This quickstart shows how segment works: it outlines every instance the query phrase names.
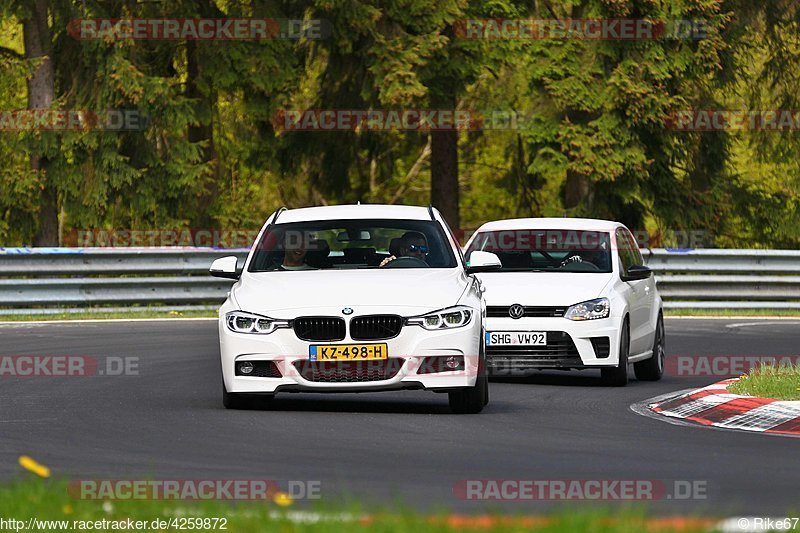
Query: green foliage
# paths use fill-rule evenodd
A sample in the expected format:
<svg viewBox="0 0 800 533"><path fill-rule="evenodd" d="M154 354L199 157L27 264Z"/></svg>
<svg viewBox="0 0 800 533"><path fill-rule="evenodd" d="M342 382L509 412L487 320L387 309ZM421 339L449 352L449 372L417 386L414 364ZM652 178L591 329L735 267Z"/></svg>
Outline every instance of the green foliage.
<svg viewBox="0 0 800 533"><path fill-rule="evenodd" d="M102 2L98 0L49 0L56 96L52 108L89 110L130 109L148 118L142 131L0 131L0 245L31 244L39 223L40 197L45 187L56 187L63 232L87 228L173 229L206 226L228 229L256 228L275 207L362 201L426 204L430 199L429 140L426 132L281 132L272 123L279 110L435 108L449 105L487 116L497 112L516 115L518 127L465 132L458 137L462 226L471 228L496 217L576 215L619 219L636 229L707 230L717 246L796 247L800 244L800 169L798 132L682 132L665 127L666 116L685 109L799 109L800 105L800 6L783 0L683 0L675 3L646 0L578 0L560 3L460 0L281 0L182 0L175 2ZM68 22L80 17L265 17L324 20L331 35L321 40L214 41L78 40L67 33ZM494 18L633 18L705 20L705 38L607 41L570 39L462 40L454 29L466 19ZM0 111L26 108L26 81L38 63L24 58L21 20L31 15L26 1L0 0ZM47 158L47 174L29 170L32 154Z"/></svg>
<svg viewBox="0 0 800 533"><path fill-rule="evenodd" d="M783 360L776 358L776 362L772 364L764 364L757 366L728 387L729 391L736 394L766 398L773 398L778 400L795 401L800 400L800 366L792 364L790 358Z"/></svg>

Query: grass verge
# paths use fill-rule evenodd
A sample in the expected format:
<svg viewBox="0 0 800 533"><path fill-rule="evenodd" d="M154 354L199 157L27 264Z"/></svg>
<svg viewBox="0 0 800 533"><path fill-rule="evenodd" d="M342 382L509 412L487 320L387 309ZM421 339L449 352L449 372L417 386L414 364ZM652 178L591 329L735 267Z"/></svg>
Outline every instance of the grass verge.
<svg viewBox="0 0 800 533"><path fill-rule="evenodd" d="M686 316L707 317L800 317L800 309L707 309L672 308L663 310L666 317Z"/></svg>
<svg viewBox="0 0 800 533"><path fill-rule="evenodd" d="M24 322L33 321L80 320L115 319L158 319L181 318L217 318L216 311L209 310L163 311L133 308L129 311L119 312L120 311L106 312L99 310L94 310L80 313L70 312L51 314L38 314L12 315L4 314L0 309L0 321ZM665 317L684 317L688 316L705 317L800 317L800 310L784 309L756 309L752 310L744 309L664 309Z"/></svg>
<svg viewBox="0 0 800 533"><path fill-rule="evenodd" d="M759 365L727 388L731 393L783 400L800 400L800 366L796 365Z"/></svg>
<svg viewBox="0 0 800 533"><path fill-rule="evenodd" d="M88 311L80 313L69 312L46 314L4 315L0 309L0 321L13 322L44 321L69 320L127 319L159 319L182 318L217 318L217 313L212 310L163 311L153 311L144 309L119 312Z"/></svg>
<svg viewBox="0 0 800 533"><path fill-rule="evenodd" d="M330 507L321 505L305 506L302 510L284 501L282 506L274 502L168 501L144 500L126 500L104 501L75 499L68 491L66 482L32 478L0 486L0 508L3 518L23 521L27 530L28 520L35 520L39 530L87 529L87 522L95 523L92 528L116 529L111 525L97 521L124 522L129 520L147 522L146 530L177 530L176 524L183 524L185 529L218 530L223 529L234 532L264 531L301 532L368 531L425 533L432 532L483 531L503 532L535 530L548 533L567 532L619 533L646 532L708 532L717 521L709 518L651 518L641 509L560 512L543 516L495 514L471 515L455 515L445 512L429 515L420 514L408 509L401 511L376 510L372 507L368 513L357 505ZM155 528L153 520L165 520L169 525Z"/></svg>

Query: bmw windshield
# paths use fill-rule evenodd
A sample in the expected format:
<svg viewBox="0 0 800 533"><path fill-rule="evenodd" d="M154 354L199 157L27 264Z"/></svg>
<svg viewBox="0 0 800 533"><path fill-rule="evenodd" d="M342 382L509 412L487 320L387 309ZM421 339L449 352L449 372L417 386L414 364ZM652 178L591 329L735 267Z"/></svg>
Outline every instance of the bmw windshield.
<svg viewBox="0 0 800 533"><path fill-rule="evenodd" d="M507 230L482 232L473 239L467 251L467 257L475 250L491 252L498 256L502 264L502 271L574 272L587 273L612 273L610 235L606 232L577 230L533 230Z"/></svg>
<svg viewBox="0 0 800 533"><path fill-rule="evenodd" d="M439 223L434 221L382 219L360 219L356 220L325 220L271 225L263 234L258 244L249 268L250 272L302 270L367 269L382 268L454 268L458 263Z"/></svg>

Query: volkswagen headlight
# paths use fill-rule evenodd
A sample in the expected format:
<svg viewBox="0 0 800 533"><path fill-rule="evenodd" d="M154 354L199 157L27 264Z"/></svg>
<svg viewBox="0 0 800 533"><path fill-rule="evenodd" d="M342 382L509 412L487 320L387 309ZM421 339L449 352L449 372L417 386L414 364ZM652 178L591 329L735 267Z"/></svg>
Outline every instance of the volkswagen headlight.
<svg viewBox="0 0 800 533"><path fill-rule="evenodd" d="M233 332L239 333L268 334L279 328L289 328L289 322L285 320L278 320L263 316L241 311L233 311L226 314L226 324L228 329Z"/></svg>
<svg viewBox="0 0 800 533"><path fill-rule="evenodd" d="M411 317L406 320L407 325L418 325L429 330L433 330L457 328L465 326L471 322L473 311L471 308L464 306L456 306L415 317Z"/></svg>
<svg viewBox="0 0 800 533"><path fill-rule="evenodd" d="M573 305L567 309L563 317L574 321L580 321L607 318L610 314L610 301L606 298L598 298Z"/></svg>

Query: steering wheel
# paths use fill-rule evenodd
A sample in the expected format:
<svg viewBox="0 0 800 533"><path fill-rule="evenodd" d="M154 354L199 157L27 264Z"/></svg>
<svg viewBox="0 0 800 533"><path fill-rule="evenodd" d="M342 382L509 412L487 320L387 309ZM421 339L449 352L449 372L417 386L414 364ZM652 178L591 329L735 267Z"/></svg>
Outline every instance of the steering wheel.
<svg viewBox="0 0 800 533"><path fill-rule="evenodd" d="M584 263L583 259L580 255L576 253L570 252L561 262L559 266L561 269L569 264L580 263Z"/></svg>
<svg viewBox="0 0 800 533"><path fill-rule="evenodd" d="M589 261L583 261L585 260L571 262L565 260L559 268L564 269L570 272L591 272L602 271L599 267L593 263Z"/></svg>
<svg viewBox="0 0 800 533"><path fill-rule="evenodd" d="M556 258L555 258L544 250L539 250L538 252L547 260L550 262L551 266L555 267L559 267L562 266L560 261Z"/></svg>
<svg viewBox="0 0 800 533"><path fill-rule="evenodd" d="M423 260L415 257L407 256L398 257L386 264L383 268L427 268L429 265Z"/></svg>

